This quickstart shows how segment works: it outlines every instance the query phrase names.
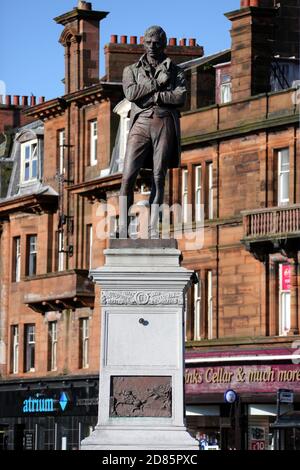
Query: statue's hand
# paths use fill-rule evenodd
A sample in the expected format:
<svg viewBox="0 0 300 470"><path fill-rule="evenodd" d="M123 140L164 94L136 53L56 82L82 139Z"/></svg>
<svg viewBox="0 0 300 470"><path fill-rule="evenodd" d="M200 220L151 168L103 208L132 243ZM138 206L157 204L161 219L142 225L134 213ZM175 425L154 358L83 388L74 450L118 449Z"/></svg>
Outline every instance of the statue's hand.
<svg viewBox="0 0 300 470"><path fill-rule="evenodd" d="M170 74L166 71L161 71L157 78L158 79L156 79L159 86L159 87L163 87L164 86L169 82L170 78Z"/></svg>

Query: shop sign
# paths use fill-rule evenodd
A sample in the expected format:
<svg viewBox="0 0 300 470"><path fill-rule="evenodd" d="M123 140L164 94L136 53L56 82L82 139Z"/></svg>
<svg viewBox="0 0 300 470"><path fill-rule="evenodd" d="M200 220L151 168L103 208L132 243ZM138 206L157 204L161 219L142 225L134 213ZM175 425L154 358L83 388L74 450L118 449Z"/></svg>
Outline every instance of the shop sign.
<svg viewBox="0 0 300 470"><path fill-rule="evenodd" d="M250 449L253 450L265 450L266 448L265 435L265 429L262 427L254 426L256 427L250 427Z"/></svg>
<svg viewBox="0 0 300 470"><path fill-rule="evenodd" d="M65 392L61 392L59 400L52 398L42 396L38 393L33 397L29 397L23 401L23 413L47 413L57 411L58 408L64 411L66 407L68 402L68 398Z"/></svg>
<svg viewBox="0 0 300 470"><path fill-rule="evenodd" d="M279 393L279 399L280 403L285 403L292 404L294 401L294 396L293 391L285 390L280 390Z"/></svg>
<svg viewBox="0 0 300 470"><path fill-rule="evenodd" d="M235 391L230 389L225 392L224 397L225 402L230 403L232 403L236 402L237 398L237 395Z"/></svg>
<svg viewBox="0 0 300 470"><path fill-rule="evenodd" d="M251 450L265 450L265 441L263 440L257 440L255 441L251 441Z"/></svg>
<svg viewBox="0 0 300 470"><path fill-rule="evenodd" d="M34 433L29 431L25 431L24 436L24 449L27 450L33 450L34 448Z"/></svg>
<svg viewBox="0 0 300 470"><path fill-rule="evenodd" d="M190 368L186 369L185 377L186 391L188 394L209 393L223 393L229 389L234 389L237 393L242 392L260 391L265 392L277 392L278 389L290 387L294 391L300 392L300 366L295 364L287 365L278 365L269 366L265 365L225 366Z"/></svg>

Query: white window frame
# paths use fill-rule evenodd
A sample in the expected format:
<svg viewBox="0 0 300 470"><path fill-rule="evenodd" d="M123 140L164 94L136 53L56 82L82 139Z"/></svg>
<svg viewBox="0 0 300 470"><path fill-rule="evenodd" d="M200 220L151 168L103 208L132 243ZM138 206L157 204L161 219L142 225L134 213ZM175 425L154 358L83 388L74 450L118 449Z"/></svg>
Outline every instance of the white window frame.
<svg viewBox="0 0 300 470"><path fill-rule="evenodd" d="M89 253L89 258L88 269L91 270L92 268L92 262L93 244L93 225L88 223L86 232L87 236L88 248L87 246Z"/></svg>
<svg viewBox="0 0 300 470"><path fill-rule="evenodd" d="M208 339L213 339L213 295L212 270L208 270L207 273L207 327L208 325L207 331L208 335Z"/></svg>
<svg viewBox="0 0 300 470"><path fill-rule="evenodd" d="M213 163L211 162L207 164L208 180L208 219L212 220L214 217L214 196L213 177Z"/></svg>
<svg viewBox="0 0 300 470"><path fill-rule="evenodd" d="M225 104L231 102L232 100L232 85L231 81L226 81L228 82L221 83L220 88L220 100L221 104Z"/></svg>
<svg viewBox="0 0 300 470"><path fill-rule="evenodd" d="M195 219L197 222L201 221L203 217L202 202L202 165L197 165L194 170L195 172Z"/></svg>
<svg viewBox="0 0 300 470"><path fill-rule="evenodd" d="M287 147L285 148L280 149L277 151L278 159L278 205L285 205L289 203L290 199L289 195L290 179L290 161L289 148ZM288 157L288 169L282 169L282 162L284 152ZM283 186L285 185L287 184L288 197L286 198L283 197L284 189L283 191Z"/></svg>
<svg viewBox="0 0 300 470"><path fill-rule="evenodd" d="M89 319L87 318L83 318L81 319L82 325L81 323L82 333L82 368L88 368L89 366Z"/></svg>
<svg viewBox="0 0 300 470"><path fill-rule="evenodd" d="M26 142L21 143L21 182L27 184L25 183L30 183L37 180L39 175L38 166L38 139L34 139ZM33 169L34 163L36 166L36 176L33 175ZM29 172L28 178L25 177L26 173L26 166L28 166ZM28 159L26 154L27 150L25 149L29 149Z"/></svg>
<svg viewBox="0 0 300 470"><path fill-rule="evenodd" d="M59 230L58 233L58 261L57 268L59 272L64 271L65 262L64 243L64 235L63 231Z"/></svg>
<svg viewBox="0 0 300 470"><path fill-rule="evenodd" d="M187 223L188 219L188 169L184 168L182 170L182 182L181 186L182 190L182 199L181 197L182 203L182 217L183 223Z"/></svg>
<svg viewBox="0 0 300 470"><path fill-rule="evenodd" d="M93 166L97 165L97 160L98 140L98 122L96 118L95 120L91 121L90 122L90 165Z"/></svg>
<svg viewBox="0 0 300 470"><path fill-rule="evenodd" d="M21 237L19 236L13 238L14 248L13 246L14 252L14 282L20 282L21 274Z"/></svg>
<svg viewBox="0 0 300 470"><path fill-rule="evenodd" d="M64 163L64 159L65 139L65 130L63 129L59 131L58 132L58 136L59 156L59 166L58 170L60 175L64 175L65 171Z"/></svg>
<svg viewBox="0 0 300 470"><path fill-rule="evenodd" d="M17 325L12 325L12 370L13 374L17 374L19 371L19 326Z"/></svg>
<svg viewBox="0 0 300 470"><path fill-rule="evenodd" d="M34 372L35 370L35 366L36 358L35 349L36 345L35 340L35 325L33 324L27 324L25 325L26 341L26 352L25 350L26 356L26 372ZM34 365L32 368L30 362L31 356L31 352L32 348L34 351ZM32 329L31 334L29 330L31 327ZM34 339L30 339L30 337L32 338Z"/></svg>
<svg viewBox="0 0 300 470"><path fill-rule="evenodd" d="M32 276L36 275L37 271L37 235L33 234L28 236L28 276ZM34 273L31 273L30 270L31 257L34 256L35 254L35 264L36 268ZM35 241L34 241L30 239L35 238Z"/></svg>
<svg viewBox="0 0 300 470"><path fill-rule="evenodd" d="M49 335L50 339L49 343L50 347L50 370L53 371L57 370L57 321L51 321L53 322L49 322Z"/></svg>
<svg viewBox="0 0 300 470"><path fill-rule="evenodd" d="M201 340L201 293L202 295L201 288L201 284L200 277L199 273L197 273L199 282L196 284L194 284L194 297L193 302L194 300L194 341Z"/></svg>
<svg viewBox="0 0 300 470"><path fill-rule="evenodd" d="M280 262L279 267L279 336L285 336L289 333L291 325L291 294L290 290L282 290L282 282L283 274L282 272L286 264Z"/></svg>

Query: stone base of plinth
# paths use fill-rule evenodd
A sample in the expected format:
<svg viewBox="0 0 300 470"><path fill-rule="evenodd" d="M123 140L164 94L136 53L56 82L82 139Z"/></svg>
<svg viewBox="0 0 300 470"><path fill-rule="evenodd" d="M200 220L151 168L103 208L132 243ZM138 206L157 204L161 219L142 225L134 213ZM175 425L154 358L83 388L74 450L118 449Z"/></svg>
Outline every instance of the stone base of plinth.
<svg viewBox="0 0 300 470"><path fill-rule="evenodd" d="M188 450L195 451L199 450L199 444L187 431L185 427L176 427L172 426L168 427L144 426L129 426L118 427L114 426L108 427L104 426L96 427L92 435L82 441L81 446L81 450Z"/></svg>
<svg viewBox="0 0 300 470"><path fill-rule="evenodd" d="M186 431L184 419L184 334L185 299L186 291L191 282L193 272L181 267L179 262L181 253L177 248L176 240L113 240L105 253L106 261L104 266L90 273L96 283L101 286L101 337L99 395L99 414L98 423L92 435L82 441L81 449L86 450L152 449L161 450L198 450L198 442Z"/></svg>

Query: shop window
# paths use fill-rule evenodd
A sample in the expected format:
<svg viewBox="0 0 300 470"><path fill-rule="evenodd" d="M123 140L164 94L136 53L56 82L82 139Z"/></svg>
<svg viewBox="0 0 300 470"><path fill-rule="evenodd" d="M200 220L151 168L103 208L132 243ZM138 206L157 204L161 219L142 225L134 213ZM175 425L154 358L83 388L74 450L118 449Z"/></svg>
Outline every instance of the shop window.
<svg viewBox="0 0 300 470"><path fill-rule="evenodd" d="M291 295L290 288L291 266L288 264L279 264L279 335L287 335L290 330L291 324Z"/></svg>
<svg viewBox="0 0 300 470"><path fill-rule="evenodd" d="M27 238L27 253L26 274L27 276L31 276L36 275L37 269L37 235L28 235Z"/></svg>
<svg viewBox="0 0 300 470"><path fill-rule="evenodd" d="M90 165L93 166L97 164L97 160L98 140L98 124L97 120L94 120L90 122Z"/></svg>
<svg viewBox="0 0 300 470"><path fill-rule="evenodd" d="M87 318L84 318L80 319L80 367L83 368L88 368L89 366L89 319Z"/></svg>
<svg viewBox="0 0 300 470"><path fill-rule="evenodd" d="M12 278L12 282L20 282L21 270L21 238L19 237L14 237L13 240L13 267Z"/></svg>
<svg viewBox="0 0 300 470"><path fill-rule="evenodd" d="M289 203L290 181L290 169L289 148L284 148L277 151L278 173L278 205L285 205Z"/></svg>
<svg viewBox="0 0 300 470"><path fill-rule="evenodd" d="M48 323L48 333L49 359L48 370L53 371L57 370L57 321L53 321Z"/></svg>
<svg viewBox="0 0 300 470"><path fill-rule="evenodd" d="M24 330L24 344L25 348L24 353L24 358L25 362L24 367L25 372L30 372L35 371L35 325L33 324L26 324Z"/></svg>
<svg viewBox="0 0 300 470"><path fill-rule="evenodd" d="M37 139L21 144L21 179L22 183L26 183L31 182L37 180L38 174L38 143Z"/></svg>
<svg viewBox="0 0 300 470"><path fill-rule="evenodd" d="M19 371L19 326L17 325L12 325L11 328L11 372L16 375Z"/></svg>

